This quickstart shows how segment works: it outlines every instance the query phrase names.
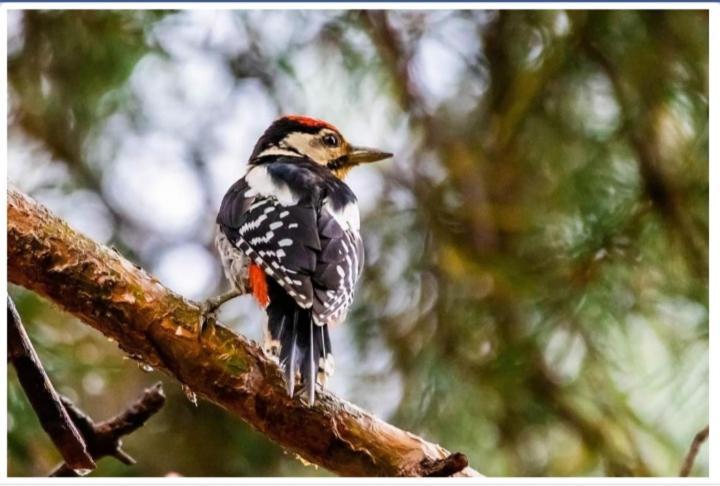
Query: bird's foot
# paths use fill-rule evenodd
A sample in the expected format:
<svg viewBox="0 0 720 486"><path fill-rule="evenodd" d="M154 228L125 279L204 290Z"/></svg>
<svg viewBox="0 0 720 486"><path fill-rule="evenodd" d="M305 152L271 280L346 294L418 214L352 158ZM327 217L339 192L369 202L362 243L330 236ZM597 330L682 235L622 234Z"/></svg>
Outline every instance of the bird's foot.
<svg viewBox="0 0 720 486"><path fill-rule="evenodd" d="M213 335L215 331L216 317L218 306L210 298L200 304L200 314L198 326L198 340L201 340L205 336Z"/></svg>
<svg viewBox="0 0 720 486"><path fill-rule="evenodd" d="M206 300L200 304L200 317L198 327L198 339L201 339L203 335L215 332L216 314L219 307L229 300L244 294L242 291L234 288L229 291L220 295Z"/></svg>

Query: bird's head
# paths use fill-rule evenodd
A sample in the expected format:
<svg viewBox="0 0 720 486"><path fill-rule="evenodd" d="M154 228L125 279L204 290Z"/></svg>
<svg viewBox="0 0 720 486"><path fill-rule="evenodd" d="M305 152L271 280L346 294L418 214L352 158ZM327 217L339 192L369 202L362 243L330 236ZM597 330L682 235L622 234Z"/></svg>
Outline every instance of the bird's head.
<svg viewBox="0 0 720 486"><path fill-rule="evenodd" d="M389 158L393 154L380 150L355 146L346 141L337 128L327 122L306 116L289 115L278 119L268 128L258 141L250 159L251 163L260 163L263 157L276 156L304 157L318 164L329 168L338 178L343 179L350 169L360 164L379 161Z"/></svg>

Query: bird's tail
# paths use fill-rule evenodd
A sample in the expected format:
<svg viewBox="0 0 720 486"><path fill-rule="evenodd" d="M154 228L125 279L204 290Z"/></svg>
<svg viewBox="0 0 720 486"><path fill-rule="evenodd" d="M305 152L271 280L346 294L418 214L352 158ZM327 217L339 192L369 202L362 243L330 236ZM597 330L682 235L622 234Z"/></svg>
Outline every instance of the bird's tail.
<svg viewBox="0 0 720 486"><path fill-rule="evenodd" d="M271 288L270 303L267 308L269 337L271 341L271 349L279 347L279 361L284 370L289 395L293 397L298 371L302 382L302 385L310 405L314 404L316 383L324 384L327 378L332 372L332 359L329 336L325 326L318 326L313 323L311 309L304 309L297 305L294 300L283 291L278 293L276 289Z"/></svg>

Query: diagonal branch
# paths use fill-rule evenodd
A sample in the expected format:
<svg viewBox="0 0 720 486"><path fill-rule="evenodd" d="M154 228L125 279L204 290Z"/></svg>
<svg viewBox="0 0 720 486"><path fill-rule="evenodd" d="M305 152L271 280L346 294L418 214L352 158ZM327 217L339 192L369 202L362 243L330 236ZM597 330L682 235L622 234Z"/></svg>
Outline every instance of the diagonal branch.
<svg viewBox="0 0 720 486"><path fill-rule="evenodd" d="M686 477L690 475L697 455L701 446L709 437L709 425L707 425L695 435L688 452L683 462L679 476L682 477Z"/></svg>
<svg viewBox="0 0 720 486"><path fill-rule="evenodd" d="M18 379L43 428L50 438L71 470L90 470L95 468L95 464L80 433L71 419L42 365L23 326L14 304L8 295L7 300L8 345L8 356L16 371Z"/></svg>
<svg viewBox="0 0 720 486"><path fill-rule="evenodd" d="M8 280L50 299L63 309L115 340L124 351L175 378L198 394L240 418L283 447L309 461L341 475L352 476L423 476L434 474L478 476L460 456L391 425L328 393L321 393L319 402L313 407L286 395L282 374L277 365L266 357L258 345L220 325L199 339L197 331L200 315L198 306L166 289L158 281L111 249L98 244L78 233L39 204L20 192L10 189L8 195Z"/></svg>

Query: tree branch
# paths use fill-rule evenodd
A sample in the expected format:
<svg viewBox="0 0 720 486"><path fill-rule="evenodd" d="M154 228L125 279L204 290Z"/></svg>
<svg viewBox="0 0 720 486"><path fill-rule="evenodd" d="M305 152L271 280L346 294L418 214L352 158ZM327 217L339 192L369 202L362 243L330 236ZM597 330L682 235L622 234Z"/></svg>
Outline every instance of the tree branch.
<svg viewBox="0 0 720 486"><path fill-rule="evenodd" d="M8 195L8 279L50 299L69 312L116 341L124 351L175 378L201 396L221 406L288 450L315 464L341 475L352 476L423 476L438 472L437 465L451 454L447 450L391 425L328 393L320 393L320 399L313 407L287 396L281 371L276 364L266 357L258 345L220 325L199 339L197 330L200 317L199 306L171 292L155 279L110 249L94 242L76 232L41 205L20 192L10 189ZM457 475L476 476L478 472L465 466ZM451 475L456 467L441 467L439 471ZM464 465L461 461L451 460L458 467Z"/></svg>
<svg viewBox="0 0 720 486"><path fill-rule="evenodd" d="M708 439L709 433L709 424L696 434L692 442L689 450L684 460L679 476L682 477L686 477L690 475L695 460L701 445Z"/></svg>
<svg viewBox="0 0 720 486"><path fill-rule="evenodd" d="M12 301L8 295L7 300L8 345L9 358L15 369L20 383L43 428L50 438L71 470L81 469L90 470L95 468L95 464L86 447L84 440L72 421L44 369L23 326L19 315Z"/></svg>
<svg viewBox="0 0 720 486"><path fill-rule="evenodd" d="M143 426L146 421L160 410L166 401L161 382L145 390L142 396L127 409L112 419L97 424L66 397L62 397L63 403L88 445L88 449L95 460L108 456L112 456L127 465L135 465L135 460L126 452L122 448L122 437L131 433ZM49 475L59 477L80 476L77 471L63 463Z"/></svg>

